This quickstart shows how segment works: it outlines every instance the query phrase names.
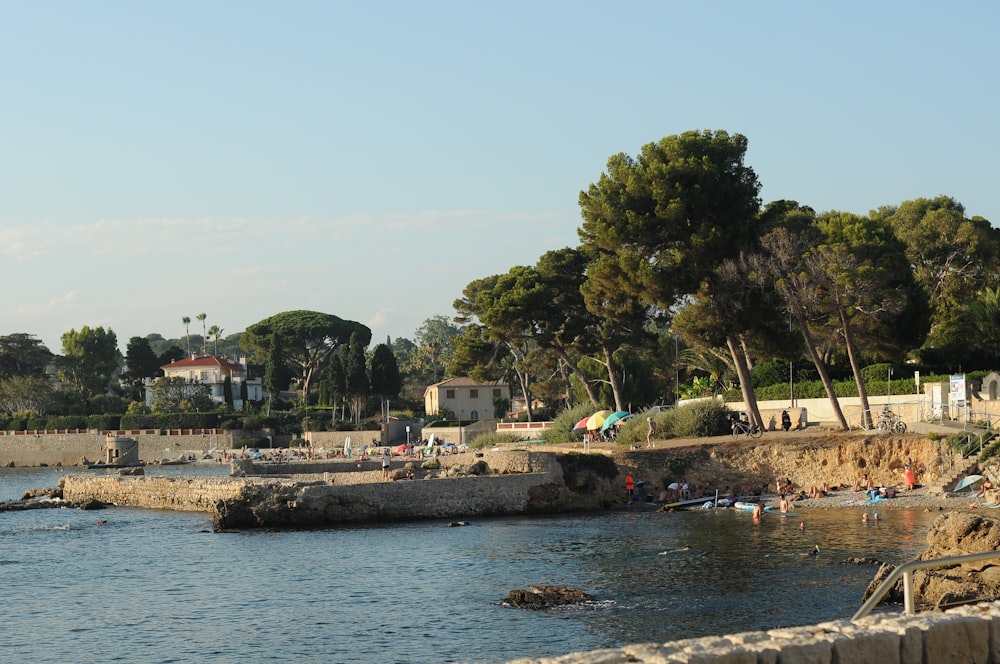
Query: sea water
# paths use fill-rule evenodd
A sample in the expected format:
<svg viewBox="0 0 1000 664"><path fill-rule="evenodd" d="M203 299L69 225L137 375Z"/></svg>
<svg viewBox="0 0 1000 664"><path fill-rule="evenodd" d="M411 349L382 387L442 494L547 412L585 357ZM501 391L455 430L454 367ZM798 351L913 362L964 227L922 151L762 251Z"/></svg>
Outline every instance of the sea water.
<svg viewBox="0 0 1000 664"><path fill-rule="evenodd" d="M811 623L852 615L876 567L846 563L847 558L868 557L898 564L922 552L931 515L921 511L885 510L877 522L861 523L859 508L818 510L791 517L768 514L757 524L746 511L704 510L665 513L637 504L627 511L600 514L470 519L467 527L450 527L445 520L300 531L250 531L214 534L206 514L113 508L106 510L46 509L0 513L0 571L4 600L4 629L0 631L0 657L9 662L415 662L501 662L520 657L549 657L575 651ZM500 604L510 590L537 584L569 585L593 594L598 601L591 607L539 612L517 610ZM51 469L0 470L0 502L17 499L26 487L55 486L60 473ZM225 468L201 464L148 471L168 474L223 473ZM804 555L819 545L819 555Z"/></svg>

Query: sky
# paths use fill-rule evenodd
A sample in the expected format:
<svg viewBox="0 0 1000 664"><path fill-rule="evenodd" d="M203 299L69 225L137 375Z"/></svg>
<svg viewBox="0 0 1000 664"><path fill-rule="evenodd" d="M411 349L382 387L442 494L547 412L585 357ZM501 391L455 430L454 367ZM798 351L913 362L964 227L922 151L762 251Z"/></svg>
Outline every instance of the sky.
<svg viewBox="0 0 1000 664"><path fill-rule="evenodd" d="M761 202L790 198L815 209L858 213L922 197L952 196L972 215L1000 224L997 118L1000 4L989 2L744 2L605 1L401 2L0 1L0 335L28 332L59 354L63 332L88 326L114 330L122 352L132 336L183 337L185 315L200 335L200 313L227 336L279 312L307 308L369 325L375 343L414 335L431 316L454 316L452 304L469 282L535 262L547 251L578 245L579 193L600 178L610 157L688 130L722 130L748 137L747 163L761 180Z"/></svg>

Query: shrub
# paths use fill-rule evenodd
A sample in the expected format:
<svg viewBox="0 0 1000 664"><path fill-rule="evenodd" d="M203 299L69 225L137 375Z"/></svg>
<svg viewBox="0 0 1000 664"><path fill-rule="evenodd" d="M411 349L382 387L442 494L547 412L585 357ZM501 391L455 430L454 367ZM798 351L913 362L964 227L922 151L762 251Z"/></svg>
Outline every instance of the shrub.
<svg viewBox="0 0 1000 664"><path fill-rule="evenodd" d="M486 449L501 445L517 444L523 442L523 438L514 433L506 432L491 432L478 436L470 443L470 448L481 449Z"/></svg>
<svg viewBox="0 0 1000 664"><path fill-rule="evenodd" d="M720 435L728 432L727 416L728 411L723 404L713 399L687 403L677 408L659 412L647 411L627 420L620 428L617 440L620 445L627 446L645 444L647 426L646 417L653 417L656 427L656 438L697 437Z"/></svg>

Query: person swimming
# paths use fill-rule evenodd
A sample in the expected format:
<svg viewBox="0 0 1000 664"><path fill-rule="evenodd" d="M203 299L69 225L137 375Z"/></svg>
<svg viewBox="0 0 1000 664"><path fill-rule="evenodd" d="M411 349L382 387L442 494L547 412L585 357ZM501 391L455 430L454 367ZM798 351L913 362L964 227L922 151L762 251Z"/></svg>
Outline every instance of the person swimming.
<svg viewBox="0 0 1000 664"><path fill-rule="evenodd" d="M692 550L690 546L685 546L680 548L669 550L664 550L657 555L669 555L675 553L686 552Z"/></svg>

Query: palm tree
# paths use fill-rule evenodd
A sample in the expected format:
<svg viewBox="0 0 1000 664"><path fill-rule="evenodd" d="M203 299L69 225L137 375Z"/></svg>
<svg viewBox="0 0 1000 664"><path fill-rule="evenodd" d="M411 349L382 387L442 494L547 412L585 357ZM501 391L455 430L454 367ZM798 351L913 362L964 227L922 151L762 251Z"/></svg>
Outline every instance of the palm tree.
<svg viewBox="0 0 1000 664"><path fill-rule="evenodd" d="M202 323L203 329L203 343L202 354L205 355L207 354L207 332L205 328L205 321L207 317L207 313L200 313L195 317Z"/></svg>
<svg viewBox="0 0 1000 664"><path fill-rule="evenodd" d="M215 344L215 348L214 352L215 356L218 356L218 346L219 342L223 329L216 325L214 325L208 328L208 335L214 338Z"/></svg>
<svg viewBox="0 0 1000 664"><path fill-rule="evenodd" d="M191 320L191 318L185 315L182 319L182 323L184 324L186 332L185 335L185 339L188 357L190 355L189 327Z"/></svg>

